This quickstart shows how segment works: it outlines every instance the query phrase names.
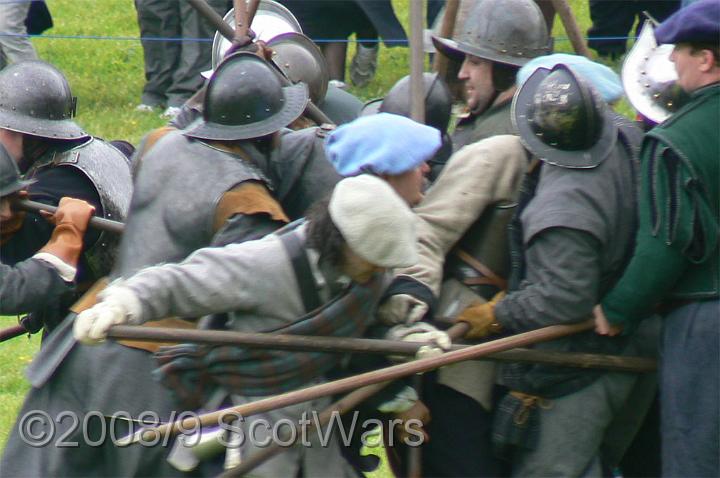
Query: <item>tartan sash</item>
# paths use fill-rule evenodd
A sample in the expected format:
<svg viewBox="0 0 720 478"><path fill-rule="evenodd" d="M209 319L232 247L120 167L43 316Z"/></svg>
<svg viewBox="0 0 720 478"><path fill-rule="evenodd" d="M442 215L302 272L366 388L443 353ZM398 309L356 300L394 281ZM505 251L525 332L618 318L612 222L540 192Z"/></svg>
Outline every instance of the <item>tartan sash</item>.
<svg viewBox="0 0 720 478"><path fill-rule="evenodd" d="M262 396L278 394L293 390L325 373L337 365L343 356L335 353L248 349L230 345L213 346L193 344L182 344L162 348L154 355L160 367L153 372L154 378L170 389L178 403L190 409L200 408L210 398L217 387L221 387L229 393L247 396ZM361 337L372 320L372 314L386 285L383 274L376 274L367 284L355 284L331 301L286 326L264 332L285 334L348 337Z"/></svg>

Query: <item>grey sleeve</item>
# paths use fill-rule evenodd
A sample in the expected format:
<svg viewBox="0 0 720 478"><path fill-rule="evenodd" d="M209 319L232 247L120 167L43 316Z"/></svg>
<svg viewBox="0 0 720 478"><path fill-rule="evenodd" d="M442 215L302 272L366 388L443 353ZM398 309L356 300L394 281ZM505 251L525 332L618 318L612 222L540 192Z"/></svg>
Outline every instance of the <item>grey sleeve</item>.
<svg viewBox="0 0 720 478"><path fill-rule="evenodd" d="M520 332L557 324L564 324L582 321L592 315L592 309L599 299L600 257L600 242L589 233L574 229L557 227L544 230L536 235L531 241L526 251L526 278L521 283L519 289L507 295L495 308L495 316L504 328L516 332Z"/></svg>
<svg viewBox="0 0 720 478"><path fill-rule="evenodd" d="M59 300L60 296L70 290L71 285L62 279L56 269L42 260L30 258L17 264L13 267L0 263L0 314L19 314L41 309Z"/></svg>
<svg viewBox="0 0 720 478"><path fill-rule="evenodd" d="M154 320L170 316L185 317L198 317L204 315L229 311L254 309L268 294L263 288L272 286L261 280L259 271L263 264L258 263L258 258L263 258L270 254L278 255L276 250L269 251L265 248L267 241L253 241L240 244L233 244L223 247L213 247L201 249L192 254L180 264L168 264L147 268L129 278L118 283L133 290L140 300L142 307L141 321Z"/></svg>

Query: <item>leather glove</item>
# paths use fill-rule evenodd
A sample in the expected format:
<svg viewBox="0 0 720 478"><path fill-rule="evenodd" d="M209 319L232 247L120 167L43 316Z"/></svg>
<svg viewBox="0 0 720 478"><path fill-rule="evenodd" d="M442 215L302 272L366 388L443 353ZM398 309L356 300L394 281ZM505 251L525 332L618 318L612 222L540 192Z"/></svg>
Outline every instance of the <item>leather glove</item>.
<svg viewBox="0 0 720 478"><path fill-rule="evenodd" d="M131 324L142 324L142 306L136 294L130 289L121 285L111 285L98 295L100 302L79 314L73 325L74 337L79 341L86 344L95 344L105 340L109 329L114 325Z"/></svg>
<svg viewBox="0 0 720 478"><path fill-rule="evenodd" d="M58 209L54 215L44 212L43 216L56 225L49 241L39 252L52 254L67 264L76 267L83 247L83 237L90 219L95 209L92 205L84 201L67 197L63 197L60 201Z"/></svg>
<svg viewBox="0 0 720 478"><path fill-rule="evenodd" d="M420 359L439 355L451 348L452 342L446 332L439 330L431 324L421 322L410 325L398 325L390 329L386 335L386 339L393 340L399 340L409 342L425 343L421 346L416 353L415 358ZM399 361L406 360L406 358L390 357Z"/></svg>
<svg viewBox="0 0 720 478"><path fill-rule="evenodd" d="M455 322L465 322L469 324L470 329L464 336L469 339L480 339L492 334L501 333L502 327L496 320L494 309L496 304L505 297L505 292L501 291L494 296L489 302L472 304L462 311L457 318Z"/></svg>
<svg viewBox="0 0 720 478"><path fill-rule="evenodd" d="M395 418L399 420L396 424L397 439L405 444L418 443L417 431L422 433L421 443L427 443L430 439L429 435L427 431L427 427L431 420L431 415L429 410L425 404L421 401L417 400L412 407L405 411L401 412L395 414ZM408 432L409 428L415 431L412 435ZM406 423L411 419L415 422Z"/></svg>
<svg viewBox="0 0 720 478"><path fill-rule="evenodd" d="M377 310L377 317L381 323L386 325L405 324L411 324L420 321L427 313L430 307L425 302L409 294L398 294L393 295L381 304Z"/></svg>

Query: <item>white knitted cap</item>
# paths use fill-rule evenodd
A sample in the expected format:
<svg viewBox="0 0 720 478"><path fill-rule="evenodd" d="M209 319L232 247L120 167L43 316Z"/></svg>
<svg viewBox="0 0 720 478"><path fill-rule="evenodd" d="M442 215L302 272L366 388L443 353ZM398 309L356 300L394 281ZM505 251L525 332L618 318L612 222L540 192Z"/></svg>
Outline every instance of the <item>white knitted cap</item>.
<svg viewBox="0 0 720 478"><path fill-rule="evenodd" d="M331 218L342 234L350 248L362 258L376 265L389 268L410 266L417 262L417 256L414 214L403 199L383 180L377 177L366 174L344 179L335 186L329 205L329 211Z"/></svg>

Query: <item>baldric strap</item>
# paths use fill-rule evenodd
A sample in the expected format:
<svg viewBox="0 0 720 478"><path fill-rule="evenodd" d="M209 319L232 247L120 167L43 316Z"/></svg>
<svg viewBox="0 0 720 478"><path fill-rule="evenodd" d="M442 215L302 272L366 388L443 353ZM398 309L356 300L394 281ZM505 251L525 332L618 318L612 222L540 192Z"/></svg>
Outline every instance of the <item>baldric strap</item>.
<svg viewBox="0 0 720 478"><path fill-rule="evenodd" d="M282 243L290 257L293 268L303 303L305 312L308 313L320 307L322 303L316 287L316 282L302 242L293 230L279 236Z"/></svg>

